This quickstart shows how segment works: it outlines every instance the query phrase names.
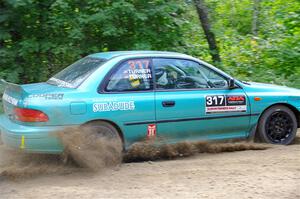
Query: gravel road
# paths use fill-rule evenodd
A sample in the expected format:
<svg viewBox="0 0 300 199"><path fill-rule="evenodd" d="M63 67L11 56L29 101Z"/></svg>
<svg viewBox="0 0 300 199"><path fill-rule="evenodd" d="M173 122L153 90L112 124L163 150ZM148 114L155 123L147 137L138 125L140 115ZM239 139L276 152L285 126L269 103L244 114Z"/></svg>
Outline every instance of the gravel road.
<svg viewBox="0 0 300 199"><path fill-rule="evenodd" d="M123 198L207 198L258 199L278 199L285 198L293 199L300 198L300 138L299 133L295 144L288 146L274 146L266 150L252 151L227 152L215 154L200 154L190 157L173 160L151 161L144 162L124 163L117 167L105 169L97 173L83 172L73 168L50 165L46 168L40 168L31 176L24 179L6 180L8 179L0 179L0 199L17 198L49 198L53 199L70 198L76 199ZM8 159L15 157L2 146L0 146L0 172L7 168ZM45 170L51 171L48 174Z"/></svg>

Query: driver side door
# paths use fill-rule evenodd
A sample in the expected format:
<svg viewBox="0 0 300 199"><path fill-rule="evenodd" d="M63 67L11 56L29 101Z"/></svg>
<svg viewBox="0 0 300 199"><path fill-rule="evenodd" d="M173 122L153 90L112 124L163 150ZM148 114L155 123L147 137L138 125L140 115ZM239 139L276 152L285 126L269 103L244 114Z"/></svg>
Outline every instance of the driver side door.
<svg viewBox="0 0 300 199"><path fill-rule="evenodd" d="M220 74L208 67L204 66L197 62L190 60L163 58L153 59L153 65L155 72L155 104L157 131L157 136L162 137L175 142L184 140L207 139L219 139L245 137L249 128L250 114L249 103L245 94L242 88L230 89L228 87L227 79ZM229 100L235 100L233 99L241 100L228 105Z"/></svg>

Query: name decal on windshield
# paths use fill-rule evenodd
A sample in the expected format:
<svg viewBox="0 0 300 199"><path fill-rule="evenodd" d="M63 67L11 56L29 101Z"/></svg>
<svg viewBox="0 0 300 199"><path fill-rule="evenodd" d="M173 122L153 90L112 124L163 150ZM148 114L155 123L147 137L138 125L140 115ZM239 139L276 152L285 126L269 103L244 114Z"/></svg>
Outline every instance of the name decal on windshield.
<svg viewBox="0 0 300 199"><path fill-rule="evenodd" d="M62 87L74 88L73 87L73 85L69 83L59 79L53 77L48 80L53 81L57 83L57 86Z"/></svg>

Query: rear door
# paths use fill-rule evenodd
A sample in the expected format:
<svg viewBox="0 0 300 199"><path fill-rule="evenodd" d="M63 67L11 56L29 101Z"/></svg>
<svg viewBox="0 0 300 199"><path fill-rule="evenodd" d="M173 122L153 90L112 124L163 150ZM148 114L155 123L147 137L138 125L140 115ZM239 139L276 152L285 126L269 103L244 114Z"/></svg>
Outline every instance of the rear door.
<svg viewBox="0 0 300 199"><path fill-rule="evenodd" d="M151 59L147 58L142 59L133 59L125 60L113 69L100 95L98 101L93 103L93 112L96 118L105 118L118 124L121 128L123 132L127 146L136 141L138 141L147 137L148 129L155 121L155 108L153 87L151 63Z"/></svg>
<svg viewBox="0 0 300 199"><path fill-rule="evenodd" d="M189 60L162 58L153 59L153 65L155 68L156 90L155 95L156 120L157 124L157 135L174 141L194 139L215 139L230 138L245 137L249 127L250 113L249 105L244 91L240 88L232 89L228 89L227 79L211 69L196 62Z"/></svg>

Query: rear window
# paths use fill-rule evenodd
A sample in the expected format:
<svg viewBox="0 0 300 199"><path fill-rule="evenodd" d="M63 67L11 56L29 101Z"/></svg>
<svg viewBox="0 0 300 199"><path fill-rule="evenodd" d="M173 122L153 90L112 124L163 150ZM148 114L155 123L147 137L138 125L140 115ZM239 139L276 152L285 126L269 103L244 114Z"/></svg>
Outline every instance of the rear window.
<svg viewBox="0 0 300 199"><path fill-rule="evenodd" d="M55 75L47 81L47 83L59 86L59 87L76 88L89 76L97 69L106 62L106 61L107 60L90 57L86 57L82 59L81 59L74 63Z"/></svg>

